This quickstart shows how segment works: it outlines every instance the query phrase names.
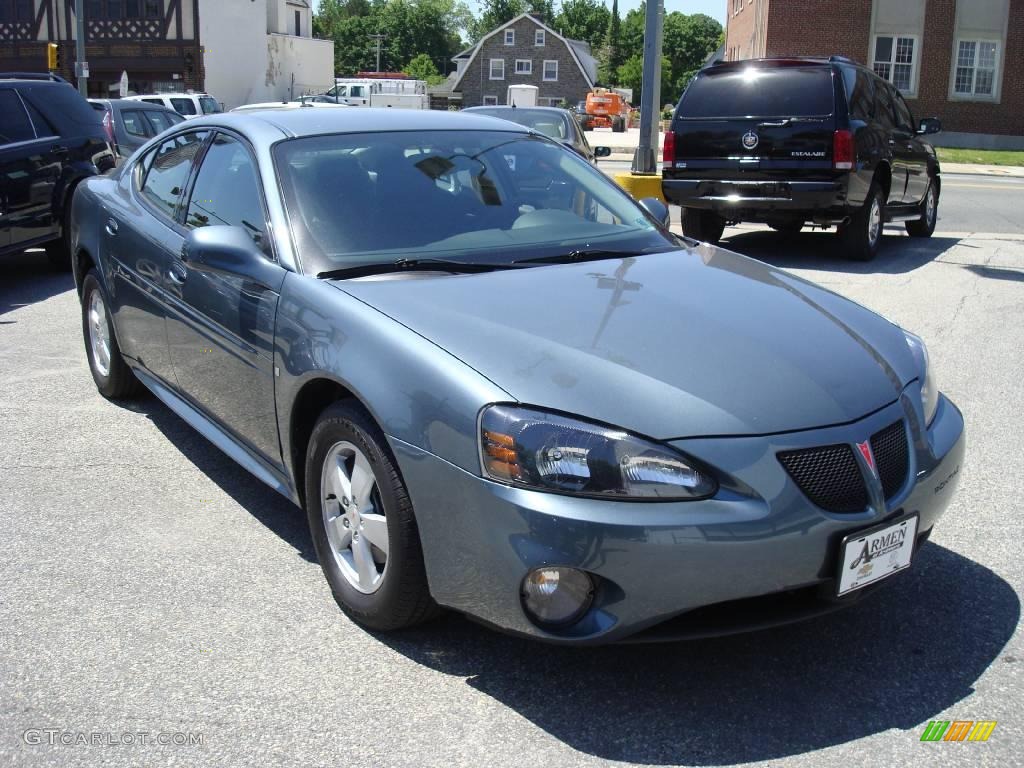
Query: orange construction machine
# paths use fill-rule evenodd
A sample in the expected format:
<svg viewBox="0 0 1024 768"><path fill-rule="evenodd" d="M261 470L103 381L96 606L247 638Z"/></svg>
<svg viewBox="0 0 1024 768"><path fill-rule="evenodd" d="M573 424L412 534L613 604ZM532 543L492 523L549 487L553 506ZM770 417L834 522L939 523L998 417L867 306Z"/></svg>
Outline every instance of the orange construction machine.
<svg viewBox="0 0 1024 768"><path fill-rule="evenodd" d="M624 132L627 127L630 109L629 105L620 93L606 88L595 88L586 95L586 113L579 116L581 128L585 131L603 127L611 128L613 132Z"/></svg>

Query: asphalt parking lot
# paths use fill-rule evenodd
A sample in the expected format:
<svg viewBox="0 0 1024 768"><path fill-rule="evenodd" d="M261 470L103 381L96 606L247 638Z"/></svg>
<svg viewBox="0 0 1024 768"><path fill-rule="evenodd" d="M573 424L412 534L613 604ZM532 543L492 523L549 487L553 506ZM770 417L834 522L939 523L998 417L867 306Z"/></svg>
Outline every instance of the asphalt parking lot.
<svg viewBox="0 0 1024 768"><path fill-rule="evenodd" d="M1024 678L1019 621L1024 569L1017 519L1024 492L1021 405L1024 401L1024 186L1003 191L962 189L961 202L940 212L939 233L930 240L911 240L893 228L876 263L855 264L841 260L830 234L811 233L789 238L757 227L729 228L723 245L827 285L926 338L941 387L965 413L969 444L958 497L909 572L857 607L801 625L712 641L589 649L559 649L500 635L451 615L405 635L375 636L355 626L338 610L319 571L303 515L228 460L152 397L131 405L108 403L95 390L83 354L78 305L70 277L49 272L40 253L5 259L0 292L0 766L61 765L541 766L766 764L791 766L1022 765ZM930 720L998 720L987 743L920 743L920 734ZM141 744L143 734L201 734L201 744ZM100 744L60 743L79 733L101 733ZM985 226L962 226L974 221L965 205L976 206Z"/></svg>

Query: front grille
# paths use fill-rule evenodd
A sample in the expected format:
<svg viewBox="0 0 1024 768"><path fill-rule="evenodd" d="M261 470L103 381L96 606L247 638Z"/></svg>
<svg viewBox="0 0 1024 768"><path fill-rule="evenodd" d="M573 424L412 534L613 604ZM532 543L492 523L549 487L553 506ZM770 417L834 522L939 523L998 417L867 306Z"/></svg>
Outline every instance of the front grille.
<svg viewBox="0 0 1024 768"><path fill-rule="evenodd" d="M902 419L872 436L870 442L885 498L889 499L901 489L907 476L909 461L907 435Z"/></svg>
<svg viewBox="0 0 1024 768"><path fill-rule="evenodd" d="M849 513L863 511L868 505L869 501L863 477L850 445L841 444L781 453L777 457L798 486L813 503L826 510L838 513Z"/></svg>

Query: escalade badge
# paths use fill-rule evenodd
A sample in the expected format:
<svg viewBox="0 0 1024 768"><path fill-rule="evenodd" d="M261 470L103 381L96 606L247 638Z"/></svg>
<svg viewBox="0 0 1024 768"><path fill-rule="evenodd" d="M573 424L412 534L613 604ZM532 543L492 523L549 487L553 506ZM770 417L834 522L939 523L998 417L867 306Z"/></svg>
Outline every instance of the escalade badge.
<svg viewBox="0 0 1024 768"><path fill-rule="evenodd" d="M742 136L742 143L744 147L749 150L756 148L759 142L759 137L754 131L749 131Z"/></svg>

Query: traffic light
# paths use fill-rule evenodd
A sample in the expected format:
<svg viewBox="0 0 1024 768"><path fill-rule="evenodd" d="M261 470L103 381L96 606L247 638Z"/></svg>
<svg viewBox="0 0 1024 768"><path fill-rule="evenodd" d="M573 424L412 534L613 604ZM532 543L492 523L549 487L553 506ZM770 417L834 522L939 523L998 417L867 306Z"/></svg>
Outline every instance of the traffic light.
<svg viewBox="0 0 1024 768"><path fill-rule="evenodd" d="M58 71L61 67L60 54L59 45L51 42L47 44L47 59L48 69L51 71Z"/></svg>

